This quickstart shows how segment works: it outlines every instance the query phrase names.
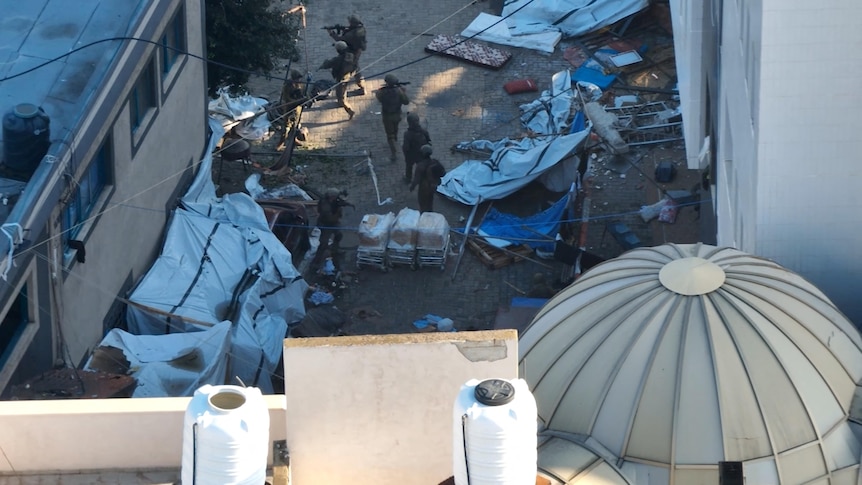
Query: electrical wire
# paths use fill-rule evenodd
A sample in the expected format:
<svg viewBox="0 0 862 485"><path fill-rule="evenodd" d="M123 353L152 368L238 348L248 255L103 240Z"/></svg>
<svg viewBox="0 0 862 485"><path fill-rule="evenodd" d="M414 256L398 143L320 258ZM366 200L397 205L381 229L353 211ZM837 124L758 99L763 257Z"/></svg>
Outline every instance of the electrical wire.
<svg viewBox="0 0 862 485"><path fill-rule="evenodd" d="M286 82L289 72L283 77L273 76L268 73L245 69L208 59L190 52L147 39L127 36L116 36L90 42L61 55L43 62L23 71L0 78L1 82L21 77L67 57L80 51L103 43L121 41L132 41L141 42L172 50L190 57L228 69L246 73L256 76L261 76ZM166 177L153 185L134 194L121 201L111 204L101 211L92 215L78 224L85 223L119 207L154 210L130 205L129 202L199 166L201 161ZM401 49L472 5L476 4L479 0L473 0L446 17L397 47L368 65L359 72L365 71L381 62ZM459 41L446 49L451 49L470 40L501 23L534 1L530 0L518 9L478 32ZM375 78L420 62L435 56L437 54L430 54L384 71L366 77ZM37 248L41 245L62 237L68 232L74 230L77 226L61 231L54 236L24 249L17 254L22 255ZM106 289L93 284L72 272L68 272L85 284L92 286L116 299L123 300ZM639 210L602 216L590 216L591 220L622 217L639 213ZM218 154L242 140L237 140L232 143L212 152L212 156ZM568 220L561 220L560 223L570 223L583 221L579 217ZM277 121L291 114L295 108L273 120ZM47 261L50 265L54 264L48 258L37 252L38 257ZM680 204L676 207L684 207L690 205L699 205L701 202L686 204ZM308 70L307 39L305 46L306 54L306 70ZM304 5L300 3L303 8L303 29L305 29L305 18ZM336 87L337 83L323 92L327 94ZM511 119L504 124L507 124L517 119L522 115ZM359 228L347 228L341 227L340 229L355 230ZM553 96L554 97L564 94L566 90ZM525 226L521 223L518 227ZM235 354L231 357L238 358ZM458 231L456 227L452 230Z"/></svg>

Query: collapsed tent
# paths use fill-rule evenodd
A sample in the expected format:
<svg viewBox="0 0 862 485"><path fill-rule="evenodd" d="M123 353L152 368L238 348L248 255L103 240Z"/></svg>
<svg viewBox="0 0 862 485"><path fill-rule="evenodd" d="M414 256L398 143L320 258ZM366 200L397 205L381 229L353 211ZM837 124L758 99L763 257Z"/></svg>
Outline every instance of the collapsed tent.
<svg viewBox="0 0 862 485"><path fill-rule="evenodd" d="M488 160L467 160L444 176L437 191L445 196L468 205L474 205L483 200L501 199L515 192L532 181L539 178L549 190L560 192L565 191L576 177L576 170L580 162L574 152L588 139L590 126L583 123L583 115L577 115L570 121L573 98L570 72L562 71L553 75L551 89L545 92L534 102L520 106L522 126L535 135L516 141L505 138L499 141L477 140L457 144L457 149L491 151Z"/></svg>
<svg viewBox="0 0 862 485"><path fill-rule="evenodd" d="M217 198L211 175L212 157L208 154L201 163L196 177L178 209L173 212L162 252L129 299L127 318L130 331L140 335L159 335L203 330L221 322L231 321L231 373L248 385L259 387L265 392L273 391L269 376L274 371L281 355L282 343L289 324L301 321L305 314L303 298L308 286L291 262L291 254L269 229L262 209L248 194L236 193ZM218 122L210 121L214 139L218 140L223 132Z"/></svg>
<svg viewBox="0 0 862 485"><path fill-rule="evenodd" d="M509 0L504 3L502 14L510 27L511 35L529 34L542 31L550 27L557 29L566 37L576 37L613 24L648 7L649 0Z"/></svg>
<svg viewBox="0 0 862 485"><path fill-rule="evenodd" d="M498 44L525 48L549 53L553 53L562 36L559 30L547 25L543 31L519 34L513 34L506 20L501 17L482 12L459 34L464 37L477 39Z"/></svg>
<svg viewBox="0 0 862 485"><path fill-rule="evenodd" d="M649 0L509 0L504 3L501 17L481 12L460 34L465 37L499 44L525 48L552 53L562 37L577 37L613 24L646 8L649 4Z"/></svg>
<svg viewBox="0 0 862 485"><path fill-rule="evenodd" d="M135 378L137 385L132 397L184 397L193 395L196 389L206 384L223 385L230 360L227 355L230 349L231 322L224 321L204 331L163 335L134 335L119 329L113 329L104 338L84 368L86 370L103 370L104 360L103 355L113 355L108 350L116 349L122 352L129 375ZM119 362L106 362L115 365Z"/></svg>

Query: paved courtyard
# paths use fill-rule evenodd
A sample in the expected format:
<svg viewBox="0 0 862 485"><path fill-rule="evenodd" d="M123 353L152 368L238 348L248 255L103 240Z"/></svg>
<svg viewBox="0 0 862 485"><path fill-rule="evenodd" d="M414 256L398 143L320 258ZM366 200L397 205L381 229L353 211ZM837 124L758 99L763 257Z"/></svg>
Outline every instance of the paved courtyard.
<svg viewBox="0 0 862 485"><path fill-rule="evenodd" d="M368 94L349 98L358 114L350 121L333 97L319 101L303 113L303 124L310 130L310 141L293 153L294 176L304 178L306 187L320 191L331 186L346 189L356 209L345 209L345 250L340 263L345 288L335 291L335 305L352 319L342 331L353 334L407 333L416 331L412 322L428 313L453 319L458 330L492 328L497 310L530 289L535 272L555 282L565 270L564 264L535 257L493 270L484 265L471 251L464 251L457 268L459 239L455 238L445 269L399 267L387 272L355 266L356 230L364 214L398 212L402 207L418 208L416 197L403 182L403 159L390 163L379 107L371 91L382 85L383 74L391 72L410 84L406 89L412 101L405 111L416 112L430 132L436 156L450 170L469 157L449 149L459 142L474 139L516 138L526 135L518 122L520 105L533 101L539 93L508 95L502 84L522 77L536 80L541 91L549 88L552 74L573 67L563 56L564 49L575 42L564 40L553 54L495 45L514 54L509 62L498 71L427 53L423 50L435 34L458 34L481 12L498 14L489 3L440 0L417 11L418 3L386 0L316 0L307 7L307 29L299 45L304 57L291 67L311 72L315 79L329 79L328 71L316 71L321 62L335 53L331 40L320 26L343 23L351 12L360 15L368 30L368 49L362 59ZM681 169L672 185L659 186L651 181L656 162L665 159L675 160L682 169L681 141L641 148L630 168L615 171L607 166L611 159L599 151L588 174L591 222L587 239L587 250L608 259L622 253L622 248L610 237L602 234L606 221L625 222L645 245L698 241L699 213L692 208L681 209L676 224L644 223L637 213L641 206L659 200L661 188L690 188L699 181L699 175ZM540 211L557 197L532 186L518 194L493 204L498 210L524 215ZM434 210L445 215L452 228L462 227L472 208L437 196ZM278 100L281 84L278 80L255 78L250 85L252 95ZM221 191L242 191L243 171L233 166L223 176ZM274 149L272 139L254 143L255 161L265 167L275 160L266 154ZM365 153L370 154L377 185L364 163ZM263 176L264 186L277 185L285 181ZM319 279L310 271L305 277L313 283ZM389 198L394 203L379 206L378 201Z"/></svg>

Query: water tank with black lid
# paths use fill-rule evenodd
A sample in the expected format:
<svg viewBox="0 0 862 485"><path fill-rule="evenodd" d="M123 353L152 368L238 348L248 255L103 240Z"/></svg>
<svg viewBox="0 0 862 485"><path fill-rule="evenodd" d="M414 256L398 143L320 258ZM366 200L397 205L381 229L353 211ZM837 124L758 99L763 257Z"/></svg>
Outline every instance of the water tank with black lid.
<svg viewBox="0 0 862 485"><path fill-rule="evenodd" d="M23 103L17 105L11 110L4 114L2 123L3 143L3 158L2 162L5 170L24 177L29 178L38 166L50 147L50 119L43 109L33 104Z"/></svg>

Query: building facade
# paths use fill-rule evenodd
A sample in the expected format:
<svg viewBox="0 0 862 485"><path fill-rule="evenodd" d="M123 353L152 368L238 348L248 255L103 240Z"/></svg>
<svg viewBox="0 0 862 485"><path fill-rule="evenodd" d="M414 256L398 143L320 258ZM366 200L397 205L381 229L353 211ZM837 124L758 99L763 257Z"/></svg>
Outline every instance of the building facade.
<svg viewBox="0 0 862 485"><path fill-rule="evenodd" d="M35 168L22 179L26 183L4 221L0 265L0 391L57 365L78 366L107 331L120 320L124 297L152 263L161 245L165 224L205 150L207 136L205 42L202 2L187 0L143 0L124 2L81 0L72 10L64 0L0 1L6 27L0 30L0 53L10 60L0 68L0 106L5 114L23 102L41 107L50 121L50 148Z"/></svg>
<svg viewBox="0 0 862 485"><path fill-rule="evenodd" d="M717 225L716 244L730 246L774 260L804 276L825 293L857 326L862 324L862 306L853 284L862 273L862 258L855 257L857 243L862 237L860 221L862 171L860 165L862 119L855 112L862 103L857 84L862 71L862 56L844 49L862 43L862 34L856 24L862 13L862 3L841 0L810 2L775 0L713 0L709 2L671 1L681 97L683 107L689 168L709 169Z"/></svg>

